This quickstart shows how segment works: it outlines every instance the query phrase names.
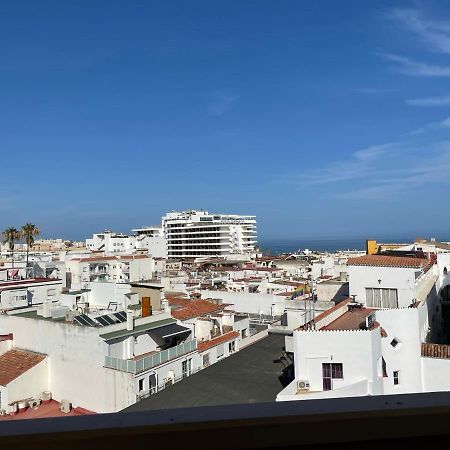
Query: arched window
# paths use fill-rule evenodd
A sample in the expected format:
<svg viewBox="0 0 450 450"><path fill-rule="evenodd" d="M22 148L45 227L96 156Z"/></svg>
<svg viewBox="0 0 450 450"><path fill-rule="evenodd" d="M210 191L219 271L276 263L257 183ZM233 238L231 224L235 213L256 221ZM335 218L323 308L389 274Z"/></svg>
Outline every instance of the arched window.
<svg viewBox="0 0 450 450"><path fill-rule="evenodd" d="M448 274L447 267L444 267L443 274L446 275Z"/></svg>

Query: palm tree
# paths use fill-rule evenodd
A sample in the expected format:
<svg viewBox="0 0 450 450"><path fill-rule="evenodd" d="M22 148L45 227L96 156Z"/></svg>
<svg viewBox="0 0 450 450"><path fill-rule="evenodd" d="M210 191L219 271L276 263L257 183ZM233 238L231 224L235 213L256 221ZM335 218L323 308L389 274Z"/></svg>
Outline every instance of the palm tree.
<svg viewBox="0 0 450 450"><path fill-rule="evenodd" d="M12 256L12 268L14 268L14 251L15 241L19 240L21 238L21 234L16 228L12 227L8 228L2 232L3 239L3 243L8 243Z"/></svg>
<svg viewBox="0 0 450 450"><path fill-rule="evenodd" d="M34 243L34 238L38 236L40 233L40 231L38 227L31 223L27 223L21 227L21 236L25 241L27 245L26 254L26 267L28 267L29 257L29 252L32 247Z"/></svg>

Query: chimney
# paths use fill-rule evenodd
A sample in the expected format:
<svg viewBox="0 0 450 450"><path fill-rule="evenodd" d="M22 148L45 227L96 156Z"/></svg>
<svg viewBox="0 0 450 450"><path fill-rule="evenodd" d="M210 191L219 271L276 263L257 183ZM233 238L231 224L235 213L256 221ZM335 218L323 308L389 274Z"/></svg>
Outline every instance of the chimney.
<svg viewBox="0 0 450 450"><path fill-rule="evenodd" d="M128 331L132 331L134 328L134 321L133 312L131 311L127 311L127 329Z"/></svg>
<svg viewBox="0 0 450 450"><path fill-rule="evenodd" d="M45 301L44 300L43 307L43 312L42 316L45 318L50 318L51 316L51 306L52 302L49 300Z"/></svg>
<svg viewBox="0 0 450 450"><path fill-rule="evenodd" d="M164 312L171 312L171 308L167 299L164 297L161 301L161 305Z"/></svg>

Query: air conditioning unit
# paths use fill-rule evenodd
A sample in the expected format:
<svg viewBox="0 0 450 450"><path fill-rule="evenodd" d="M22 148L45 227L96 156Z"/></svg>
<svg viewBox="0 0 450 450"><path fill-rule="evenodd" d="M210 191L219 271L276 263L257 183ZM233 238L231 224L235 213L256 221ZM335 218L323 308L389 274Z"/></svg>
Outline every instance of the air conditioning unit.
<svg viewBox="0 0 450 450"><path fill-rule="evenodd" d="M60 408L61 412L68 414L71 410L72 405L71 404L68 400L61 400Z"/></svg>
<svg viewBox="0 0 450 450"><path fill-rule="evenodd" d="M41 404L41 400L36 398L35 398L29 401L29 408L31 408L35 409Z"/></svg>
<svg viewBox="0 0 450 450"><path fill-rule="evenodd" d="M52 400L52 393L49 391L43 391L41 394L41 400L47 402Z"/></svg>
<svg viewBox="0 0 450 450"><path fill-rule="evenodd" d="M298 380L297 383L297 390L302 391L306 391L310 389L310 385L309 380Z"/></svg>

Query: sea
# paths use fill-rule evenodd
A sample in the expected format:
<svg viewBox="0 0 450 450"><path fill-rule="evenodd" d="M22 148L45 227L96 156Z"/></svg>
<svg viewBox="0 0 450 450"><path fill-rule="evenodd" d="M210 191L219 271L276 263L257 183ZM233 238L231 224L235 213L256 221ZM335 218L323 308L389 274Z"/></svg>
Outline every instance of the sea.
<svg viewBox="0 0 450 450"><path fill-rule="evenodd" d="M351 250L358 250L365 251L366 238L332 238L314 239L306 238L297 240L282 239L278 240L274 239L261 240L259 243L260 249L262 253L271 254L293 253L307 249L309 250L323 252L333 252ZM383 238L375 239L379 242L388 243L409 243L414 242L415 237L406 237L402 238ZM448 239L439 238L440 241L448 241Z"/></svg>

